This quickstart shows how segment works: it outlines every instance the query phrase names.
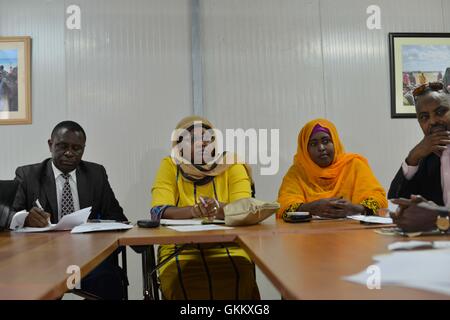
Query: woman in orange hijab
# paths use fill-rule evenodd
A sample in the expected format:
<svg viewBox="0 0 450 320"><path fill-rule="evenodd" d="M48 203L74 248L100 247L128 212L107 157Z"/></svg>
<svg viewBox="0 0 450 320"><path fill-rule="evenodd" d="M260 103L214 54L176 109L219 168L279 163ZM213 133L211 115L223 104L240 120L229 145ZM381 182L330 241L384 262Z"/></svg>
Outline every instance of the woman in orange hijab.
<svg viewBox="0 0 450 320"><path fill-rule="evenodd" d="M353 214L376 214L378 209L387 207L386 193L372 172L366 159L358 154L346 153L334 125L330 121L323 119L317 119L307 123L300 132L298 138L298 148L293 163L284 178L278 194L278 202L282 204L277 216L281 218L288 212L304 211L314 215L330 218L338 218Z"/></svg>

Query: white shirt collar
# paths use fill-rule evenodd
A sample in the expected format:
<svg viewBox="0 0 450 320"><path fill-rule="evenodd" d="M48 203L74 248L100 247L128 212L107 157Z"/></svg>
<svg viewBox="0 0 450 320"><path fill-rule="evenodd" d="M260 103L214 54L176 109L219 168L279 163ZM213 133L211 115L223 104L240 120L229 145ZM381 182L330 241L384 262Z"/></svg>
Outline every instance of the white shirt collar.
<svg viewBox="0 0 450 320"><path fill-rule="evenodd" d="M62 171L60 171L54 164L52 160L52 167L54 175L55 180L61 175L63 174ZM72 170L74 171L69 172L69 174L74 181L76 182L76 169Z"/></svg>

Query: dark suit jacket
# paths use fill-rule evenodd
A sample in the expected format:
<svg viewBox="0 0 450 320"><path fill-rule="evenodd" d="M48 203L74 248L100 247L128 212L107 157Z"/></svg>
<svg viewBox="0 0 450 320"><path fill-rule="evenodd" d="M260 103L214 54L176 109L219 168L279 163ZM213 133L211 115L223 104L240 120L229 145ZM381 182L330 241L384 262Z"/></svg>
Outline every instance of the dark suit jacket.
<svg viewBox="0 0 450 320"><path fill-rule="evenodd" d="M104 167L98 164L84 161L81 161L76 170L77 184L80 208L92 206L92 212L89 219L108 219L120 221L125 221L127 220L110 186L106 172ZM16 175L15 179L19 182L19 187L17 191L13 206L16 211L24 210L30 210L34 205L34 201L38 199L45 211L51 213L51 222L55 224L58 220L58 210L55 179L52 167L51 159L46 159L41 163L24 166L16 169Z"/></svg>
<svg viewBox="0 0 450 320"><path fill-rule="evenodd" d="M432 201L439 205L444 205L443 200L443 195L441 183L441 177L440 168L441 166L439 157L432 153L420 162L418 170L411 180L407 180L404 175L401 167L391 184L388 194L388 199L404 197L402 198L410 198L411 194L420 195L427 199Z"/></svg>

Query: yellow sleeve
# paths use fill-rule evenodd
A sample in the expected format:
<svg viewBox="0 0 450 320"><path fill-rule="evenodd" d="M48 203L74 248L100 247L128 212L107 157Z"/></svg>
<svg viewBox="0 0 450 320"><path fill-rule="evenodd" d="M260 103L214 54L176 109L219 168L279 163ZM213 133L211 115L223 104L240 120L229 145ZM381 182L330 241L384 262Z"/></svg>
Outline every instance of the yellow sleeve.
<svg viewBox="0 0 450 320"><path fill-rule="evenodd" d="M176 165L172 161L170 157L167 157L162 160L159 168L153 185L151 190L152 198L152 207L156 206L165 205L169 205L176 206L176 199L178 196L178 190L176 178Z"/></svg>
<svg viewBox="0 0 450 320"><path fill-rule="evenodd" d="M277 218L282 218L282 214L286 212L292 205L298 205L297 208L302 204L307 202L304 195L304 191L299 181L295 165L292 165L284 177L278 193L278 201L280 204L280 208L277 214Z"/></svg>
<svg viewBox="0 0 450 320"><path fill-rule="evenodd" d="M355 158L353 170L355 171L354 192L351 201L354 203L358 203L362 204L361 202L367 199L371 199L378 204L378 208L387 208L388 204L385 190L381 185L378 180L375 176L368 163L360 160Z"/></svg>
<svg viewBox="0 0 450 320"><path fill-rule="evenodd" d="M251 198L251 183L248 175L244 165L240 164L235 164L228 169L228 175L229 201L232 202L244 198Z"/></svg>

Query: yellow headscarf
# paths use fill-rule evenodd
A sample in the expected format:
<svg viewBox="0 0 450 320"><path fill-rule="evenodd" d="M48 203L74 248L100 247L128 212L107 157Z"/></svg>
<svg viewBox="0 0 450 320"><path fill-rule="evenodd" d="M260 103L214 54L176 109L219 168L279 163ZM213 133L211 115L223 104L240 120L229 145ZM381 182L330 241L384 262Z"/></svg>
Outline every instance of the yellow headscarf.
<svg viewBox="0 0 450 320"><path fill-rule="evenodd" d="M281 207L278 213L279 218L284 213L289 206L298 203L307 203L324 198L337 197L341 196L355 204L359 204L364 200L371 198L379 204L381 208L387 207L387 201L385 191L373 174L366 159L359 154L345 153L344 148L339 138L336 128L333 123L325 119L317 119L309 122L303 127L298 136L298 146L293 165L290 168L284 178L278 194L278 201ZM317 165L311 158L308 152L308 144L312 131L317 124L329 130L335 151L332 163L327 167L323 168Z"/></svg>

